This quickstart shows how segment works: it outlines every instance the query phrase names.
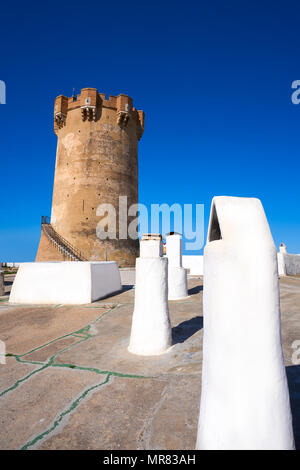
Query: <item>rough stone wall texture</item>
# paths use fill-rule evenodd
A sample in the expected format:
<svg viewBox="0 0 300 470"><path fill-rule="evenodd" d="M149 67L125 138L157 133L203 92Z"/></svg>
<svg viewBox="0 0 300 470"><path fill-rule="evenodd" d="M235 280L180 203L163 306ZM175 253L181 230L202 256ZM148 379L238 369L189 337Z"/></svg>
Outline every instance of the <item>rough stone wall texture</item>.
<svg viewBox="0 0 300 470"><path fill-rule="evenodd" d="M42 230L37 254L35 262L36 261L40 262L47 261L70 261L69 257L64 257L64 256L50 241L46 236Z"/></svg>
<svg viewBox="0 0 300 470"><path fill-rule="evenodd" d="M132 99L125 95L111 96L106 100L104 95L98 93L96 89L82 89L76 100L60 96L55 100L54 128L58 138L51 218L51 223L56 231L81 252L87 260L113 260L118 262L120 266L133 266L138 255L138 240L126 239L119 240L118 226L119 218L119 196L128 196L128 206L138 202L138 141L142 135L144 123L144 113L132 107ZM107 219L97 215L97 207L102 203L113 205L117 215L117 240L100 240L95 232L98 224L106 229ZM45 256L55 260L59 260L60 252L55 248L55 253L47 249L45 254L44 243L40 243L36 260L44 260ZM128 217L128 225L135 217Z"/></svg>

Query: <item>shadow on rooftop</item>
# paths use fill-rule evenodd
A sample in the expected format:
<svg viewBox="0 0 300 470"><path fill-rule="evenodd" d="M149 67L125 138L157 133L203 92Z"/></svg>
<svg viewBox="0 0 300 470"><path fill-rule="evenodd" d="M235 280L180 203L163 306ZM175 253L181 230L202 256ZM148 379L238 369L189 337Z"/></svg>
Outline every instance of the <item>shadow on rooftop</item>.
<svg viewBox="0 0 300 470"><path fill-rule="evenodd" d="M203 317L201 316L197 316L192 318L181 323L175 327L172 328L172 336L173 344L182 343L192 336L198 331L203 328Z"/></svg>
<svg viewBox="0 0 300 470"><path fill-rule="evenodd" d="M296 449L300 451L300 365L295 365L286 367L287 378L288 382L290 398L292 414L293 418L293 427Z"/></svg>
<svg viewBox="0 0 300 470"><path fill-rule="evenodd" d="M193 295L198 293L202 291L203 291L203 285L198 285L200 286L196 286L192 288L188 289L188 295Z"/></svg>
<svg viewBox="0 0 300 470"><path fill-rule="evenodd" d="M102 298L95 301L98 302L96 301L101 301L103 300L112 298L128 291L134 288L134 285L123 285L121 290L119 290L115 292L108 294L107 296L101 297Z"/></svg>
<svg viewBox="0 0 300 470"><path fill-rule="evenodd" d="M134 288L134 285L129 285L130 284L126 285L122 285L122 290L118 292L120 293L125 292Z"/></svg>

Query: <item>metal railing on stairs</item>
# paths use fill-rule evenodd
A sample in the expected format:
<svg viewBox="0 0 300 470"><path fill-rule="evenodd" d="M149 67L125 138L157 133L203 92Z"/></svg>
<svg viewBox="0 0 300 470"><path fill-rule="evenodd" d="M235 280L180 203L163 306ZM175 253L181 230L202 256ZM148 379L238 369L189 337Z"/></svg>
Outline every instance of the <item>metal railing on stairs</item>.
<svg viewBox="0 0 300 470"><path fill-rule="evenodd" d="M81 252L57 232L51 224L47 216L42 216L41 221L41 226L42 230L46 236L54 246L66 256L75 261L87 261L87 259L83 256Z"/></svg>

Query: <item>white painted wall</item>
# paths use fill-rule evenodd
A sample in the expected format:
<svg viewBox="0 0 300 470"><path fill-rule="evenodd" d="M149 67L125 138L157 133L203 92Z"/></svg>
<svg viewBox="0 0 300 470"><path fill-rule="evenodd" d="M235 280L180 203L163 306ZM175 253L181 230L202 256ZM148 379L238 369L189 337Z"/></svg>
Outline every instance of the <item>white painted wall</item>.
<svg viewBox="0 0 300 470"><path fill-rule="evenodd" d="M279 252L278 254L277 252L278 264L278 269L279 275L283 276L290 275L295 275L300 274L300 255L298 254L291 254L284 252Z"/></svg>
<svg viewBox="0 0 300 470"><path fill-rule="evenodd" d="M111 261L105 262L90 262L91 268L91 303L99 299L106 297L111 294L122 290L121 278L117 262Z"/></svg>
<svg viewBox="0 0 300 470"><path fill-rule="evenodd" d="M21 263L5 262L1 263L3 264L3 267L19 267Z"/></svg>
<svg viewBox="0 0 300 470"><path fill-rule="evenodd" d="M183 255L182 258L182 266L185 268L190 270L189 274L194 275L203 275L203 256L201 255Z"/></svg>
<svg viewBox="0 0 300 470"><path fill-rule="evenodd" d="M11 291L9 302L13 303L36 304L83 304L90 303L122 289L121 282L118 266L116 262L35 262L33 263L21 263L15 278Z"/></svg>
<svg viewBox="0 0 300 470"><path fill-rule="evenodd" d="M204 251L204 279L203 306L204 324L202 390L198 430L197 449L281 449L290 450L294 448L291 410L281 342L279 290L276 249L262 205L258 199L229 197L215 197L212 202L207 244Z"/></svg>

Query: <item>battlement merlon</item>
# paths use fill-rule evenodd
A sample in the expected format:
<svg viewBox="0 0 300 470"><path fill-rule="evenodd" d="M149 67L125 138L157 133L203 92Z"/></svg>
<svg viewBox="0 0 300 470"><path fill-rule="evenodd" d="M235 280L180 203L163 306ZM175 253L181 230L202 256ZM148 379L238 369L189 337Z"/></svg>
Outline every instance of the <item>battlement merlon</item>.
<svg viewBox="0 0 300 470"><path fill-rule="evenodd" d="M124 94L120 94L117 96L110 95L106 100L106 95L98 92L97 88L83 88L78 96L67 97L63 95L59 95L55 100L54 109L54 130L55 134L66 124L68 112L74 109L81 108L82 117L83 121L87 120L92 121L96 121L99 114L97 112L101 107L114 109L117 113L117 122L120 127L126 127L129 119L135 119L137 126L137 134L138 140L142 137L144 129L145 113L141 110L137 110L133 106L133 102L132 98Z"/></svg>

